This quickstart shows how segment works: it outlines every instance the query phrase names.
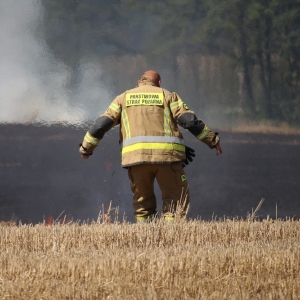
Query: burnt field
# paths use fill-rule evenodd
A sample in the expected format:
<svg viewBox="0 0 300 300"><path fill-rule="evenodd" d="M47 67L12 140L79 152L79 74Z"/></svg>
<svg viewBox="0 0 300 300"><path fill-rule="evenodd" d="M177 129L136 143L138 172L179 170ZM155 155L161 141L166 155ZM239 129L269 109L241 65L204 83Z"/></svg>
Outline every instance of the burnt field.
<svg viewBox="0 0 300 300"><path fill-rule="evenodd" d="M111 201L112 207L119 207L119 220L125 215L127 220L133 221L131 194L126 170L120 167L120 149L118 143L118 128L110 130L89 160L82 160L78 152L78 145L82 140L88 126L79 127L65 126L9 125L1 124L0 129L1 151L0 172L0 220L20 219L23 223L38 223L51 216L55 219L61 214L75 220L91 220L97 218L100 210L107 210ZM192 163L185 168L191 191L191 207L188 217L193 218L200 217L204 219L231 217L246 217L257 205L261 199L266 198L258 213L259 217L276 217L276 206L278 218L293 217L298 218L300 213L300 167L300 135L290 135L237 133L229 133L220 131L223 155L216 157L215 152L196 140L188 131L183 133L187 144L196 150L196 157ZM161 207L160 193L156 185L158 208Z"/></svg>

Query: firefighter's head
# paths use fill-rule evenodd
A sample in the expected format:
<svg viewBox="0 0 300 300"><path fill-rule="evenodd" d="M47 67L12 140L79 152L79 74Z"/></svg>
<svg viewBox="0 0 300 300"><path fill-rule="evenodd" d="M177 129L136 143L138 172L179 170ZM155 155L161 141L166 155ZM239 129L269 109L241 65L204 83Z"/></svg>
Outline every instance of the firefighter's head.
<svg viewBox="0 0 300 300"><path fill-rule="evenodd" d="M158 87L160 87L161 82L161 78L158 72L157 72L153 70L149 70L145 72L144 73L141 77L141 78L138 82L139 85L140 83L143 79L148 79Z"/></svg>

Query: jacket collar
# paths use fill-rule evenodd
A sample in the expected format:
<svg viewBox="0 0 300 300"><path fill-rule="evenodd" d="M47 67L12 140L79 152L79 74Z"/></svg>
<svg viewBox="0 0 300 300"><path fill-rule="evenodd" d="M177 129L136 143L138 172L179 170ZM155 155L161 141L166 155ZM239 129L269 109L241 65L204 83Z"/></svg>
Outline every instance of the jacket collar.
<svg viewBox="0 0 300 300"><path fill-rule="evenodd" d="M151 80L147 78L143 78L139 84L139 86L148 85L156 86Z"/></svg>

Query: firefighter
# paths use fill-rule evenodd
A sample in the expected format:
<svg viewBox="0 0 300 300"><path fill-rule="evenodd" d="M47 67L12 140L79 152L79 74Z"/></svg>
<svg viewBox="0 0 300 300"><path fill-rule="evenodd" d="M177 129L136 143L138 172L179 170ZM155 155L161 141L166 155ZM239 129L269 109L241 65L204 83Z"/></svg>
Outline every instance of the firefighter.
<svg viewBox="0 0 300 300"><path fill-rule="evenodd" d="M131 89L116 97L105 112L97 119L87 132L79 148L82 158L86 159L90 157L106 132L116 125L120 125L121 162L123 167L128 169L128 173L131 183L131 189L133 193L133 200L134 214L137 221L147 221L157 214L156 197L154 193L154 180L156 179L161 190L163 206L162 210L165 220L173 220L178 217L185 217L189 206L189 190L182 162L188 163L195 155L193 149L185 146L182 134L179 130L178 125L188 130L199 140L211 148L215 148L217 156L222 153L218 133L212 132L181 99L177 93L169 91L161 87L161 77L156 71L148 70L141 77L136 88Z"/></svg>

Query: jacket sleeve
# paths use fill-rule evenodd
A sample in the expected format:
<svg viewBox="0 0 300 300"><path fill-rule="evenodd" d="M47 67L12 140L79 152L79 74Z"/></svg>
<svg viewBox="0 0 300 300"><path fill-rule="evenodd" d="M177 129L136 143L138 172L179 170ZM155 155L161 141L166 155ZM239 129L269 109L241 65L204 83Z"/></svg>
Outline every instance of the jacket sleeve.
<svg viewBox="0 0 300 300"><path fill-rule="evenodd" d="M189 109L187 105L183 102L177 94L173 92L171 96L170 108L174 119L180 126L188 130L199 140L207 145L211 148L215 148L220 141L220 139L217 132L215 133L210 130L203 122L202 120L198 119L193 111Z"/></svg>
<svg viewBox="0 0 300 300"><path fill-rule="evenodd" d="M89 156L92 155L94 150L98 145L100 141L103 137L107 131L108 131L113 127L119 124L121 116L121 109L120 100L118 96L110 105L106 111L98 118L96 119L94 123L89 129L84 137L83 141L80 145L79 152L83 155Z"/></svg>

